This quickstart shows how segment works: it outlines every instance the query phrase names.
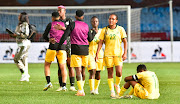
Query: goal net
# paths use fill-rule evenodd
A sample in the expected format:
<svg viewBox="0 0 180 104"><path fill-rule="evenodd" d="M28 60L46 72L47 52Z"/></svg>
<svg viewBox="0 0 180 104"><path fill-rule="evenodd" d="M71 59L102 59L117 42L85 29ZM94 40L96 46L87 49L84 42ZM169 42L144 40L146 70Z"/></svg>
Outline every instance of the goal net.
<svg viewBox="0 0 180 104"><path fill-rule="evenodd" d="M99 28L102 28L108 25L108 19L110 14L113 13L117 14L119 18L118 21L118 25L124 27L128 35L128 40L129 46L128 50L130 50L130 41L139 41L140 39L140 16L141 10L139 9L131 9L131 7L127 5L128 6L115 5L117 6L67 6L66 9L66 16L75 19L75 12L77 9L81 9L85 12L85 16L84 21L91 27L90 21L91 17L96 16L99 18ZM41 42L45 40L42 37L42 35L48 23L51 22L51 13L55 11L57 11L57 7L2 7L4 8L0 8L0 42L6 42L15 41L14 39L9 37L6 32L5 29L8 28L14 31L18 23L18 17L19 13L23 12L27 12L29 16L30 25L31 24L32 24L36 25L38 33L35 37L34 41L37 42Z"/></svg>

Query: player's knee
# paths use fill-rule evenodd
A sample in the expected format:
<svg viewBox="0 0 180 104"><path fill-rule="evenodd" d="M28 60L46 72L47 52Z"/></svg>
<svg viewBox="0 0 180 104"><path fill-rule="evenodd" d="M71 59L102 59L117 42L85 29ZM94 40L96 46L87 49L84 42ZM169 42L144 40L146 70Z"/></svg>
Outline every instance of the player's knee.
<svg viewBox="0 0 180 104"><path fill-rule="evenodd" d="M18 62L17 58L14 58L14 63L18 63Z"/></svg>

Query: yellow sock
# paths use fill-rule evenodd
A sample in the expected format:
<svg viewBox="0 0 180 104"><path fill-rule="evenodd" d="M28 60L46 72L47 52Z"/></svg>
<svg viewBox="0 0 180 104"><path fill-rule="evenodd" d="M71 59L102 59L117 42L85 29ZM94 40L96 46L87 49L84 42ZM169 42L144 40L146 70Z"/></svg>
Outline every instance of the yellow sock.
<svg viewBox="0 0 180 104"><path fill-rule="evenodd" d="M108 84L111 92L114 92L114 85L113 78L109 78L108 80Z"/></svg>
<svg viewBox="0 0 180 104"><path fill-rule="evenodd" d="M116 85L119 85L121 81L122 77L123 76L119 77L116 76Z"/></svg>
<svg viewBox="0 0 180 104"><path fill-rule="evenodd" d="M83 86L81 85L83 85L82 82L83 81L77 81L77 85L79 90L82 91L83 90Z"/></svg>
<svg viewBox="0 0 180 104"><path fill-rule="evenodd" d="M84 87L85 81L86 80L82 81L82 87Z"/></svg>
<svg viewBox="0 0 180 104"><path fill-rule="evenodd" d="M94 79L89 79L89 81L90 91L93 91L94 89Z"/></svg>
<svg viewBox="0 0 180 104"><path fill-rule="evenodd" d="M98 89L100 82L100 80L96 80L95 78L95 84L94 89Z"/></svg>
<svg viewBox="0 0 180 104"><path fill-rule="evenodd" d="M122 86L120 91L119 96L123 96L123 95L127 89L124 88L124 86Z"/></svg>
<svg viewBox="0 0 180 104"><path fill-rule="evenodd" d="M129 93L129 95L133 95L134 91L134 89L132 88Z"/></svg>

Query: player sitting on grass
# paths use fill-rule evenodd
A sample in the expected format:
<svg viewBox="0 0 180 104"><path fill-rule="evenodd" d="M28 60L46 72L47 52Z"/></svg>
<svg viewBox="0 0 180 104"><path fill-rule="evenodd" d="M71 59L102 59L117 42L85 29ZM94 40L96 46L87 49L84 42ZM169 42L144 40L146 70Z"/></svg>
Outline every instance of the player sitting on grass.
<svg viewBox="0 0 180 104"><path fill-rule="evenodd" d="M149 71L147 70L145 65L144 64L140 64L139 66L138 64L137 70L137 74L130 76L126 77L125 80L126 84L125 82L124 87L123 85L119 94L119 97L115 97L118 98L132 98L133 92L134 94L134 95L142 99L158 99L160 95L159 90L159 84L158 79L155 73L151 71ZM124 92L130 87L130 85L133 87L129 93L129 95L123 96Z"/></svg>

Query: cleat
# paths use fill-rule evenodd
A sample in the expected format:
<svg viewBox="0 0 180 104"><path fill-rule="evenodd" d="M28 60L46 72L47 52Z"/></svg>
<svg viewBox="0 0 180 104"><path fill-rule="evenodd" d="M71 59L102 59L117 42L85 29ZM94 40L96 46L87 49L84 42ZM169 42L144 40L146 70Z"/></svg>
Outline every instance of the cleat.
<svg viewBox="0 0 180 104"><path fill-rule="evenodd" d="M57 91L62 91L62 87L60 87L55 91L59 92Z"/></svg>
<svg viewBox="0 0 180 104"><path fill-rule="evenodd" d="M85 96L85 95L84 91L80 92L78 89L77 94L74 95L78 96Z"/></svg>
<svg viewBox="0 0 180 104"><path fill-rule="evenodd" d="M45 84L45 89L44 87L43 91L47 91L48 89L52 87L52 83L51 82L49 83L46 85Z"/></svg>
<svg viewBox="0 0 180 104"><path fill-rule="evenodd" d="M65 85L63 88L62 86L62 91L67 91L67 89Z"/></svg>
<svg viewBox="0 0 180 104"><path fill-rule="evenodd" d="M91 96L92 95L95 95L94 90L90 91Z"/></svg>
<svg viewBox="0 0 180 104"><path fill-rule="evenodd" d="M28 74L22 74L22 76L20 80L18 81L25 81L29 82L30 75Z"/></svg>
<svg viewBox="0 0 180 104"><path fill-rule="evenodd" d="M111 97L111 99L120 99L124 97L122 96L116 95L118 96Z"/></svg>
<svg viewBox="0 0 180 104"><path fill-rule="evenodd" d="M126 99L131 98L129 99L133 98L133 95L126 95L122 97Z"/></svg>
<svg viewBox="0 0 180 104"><path fill-rule="evenodd" d="M116 92L111 92L111 96L110 97L112 98L116 96L115 93Z"/></svg>
<svg viewBox="0 0 180 104"><path fill-rule="evenodd" d="M115 84L114 83L115 90L116 88L117 95L119 95L120 91L120 86Z"/></svg>
<svg viewBox="0 0 180 104"><path fill-rule="evenodd" d="M100 94L98 93L98 89L95 89L94 92L95 96L96 95Z"/></svg>
<svg viewBox="0 0 180 104"><path fill-rule="evenodd" d="M71 86L70 89L70 91L77 91L74 86Z"/></svg>

